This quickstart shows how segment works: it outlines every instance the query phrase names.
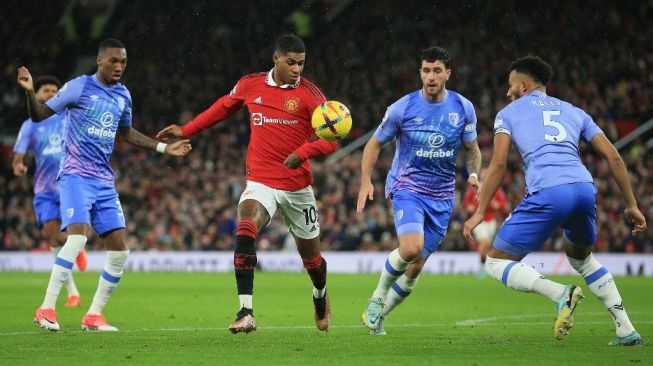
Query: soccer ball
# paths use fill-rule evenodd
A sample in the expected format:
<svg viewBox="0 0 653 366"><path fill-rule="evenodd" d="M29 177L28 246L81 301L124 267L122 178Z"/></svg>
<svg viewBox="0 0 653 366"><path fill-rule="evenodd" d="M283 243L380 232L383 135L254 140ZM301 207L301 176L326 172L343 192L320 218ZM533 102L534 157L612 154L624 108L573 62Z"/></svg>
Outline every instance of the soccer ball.
<svg viewBox="0 0 653 366"><path fill-rule="evenodd" d="M326 101L319 105L314 111L312 115L311 122L315 132L318 137L328 141L340 140L346 137L351 129L352 125L352 120L350 111L345 105L337 101Z"/></svg>

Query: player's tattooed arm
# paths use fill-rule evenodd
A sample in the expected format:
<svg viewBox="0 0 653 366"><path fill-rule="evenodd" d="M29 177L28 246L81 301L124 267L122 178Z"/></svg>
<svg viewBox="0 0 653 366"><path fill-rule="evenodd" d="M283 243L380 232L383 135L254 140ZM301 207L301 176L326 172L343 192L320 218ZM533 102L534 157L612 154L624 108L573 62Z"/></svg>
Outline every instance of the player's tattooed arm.
<svg viewBox="0 0 653 366"><path fill-rule="evenodd" d="M468 142L462 142L465 150L465 157L466 167L469 174L475 173L478 174L481 168L482 158L479 146L476 139Z"/></svg>
<svg viewBox="0 0 653 366"><path fill-rule="evenodd" d="M170 155L177 156L183 156L189 153L192 149L192 147L189 140L185 139L179 140L169 144L165 144L157 141L141 133L131 127L119 127L120 134L125 141L135 146L140 148L153 150Z"/></svg>
<svg viewBox="0 0 653 366"><path fill-rule="evenodd" d="M137 147L145 149L154 150L159 142L145 135L134 129L130 126L131 127L119 127L120 134L125 141Z"/></svg>

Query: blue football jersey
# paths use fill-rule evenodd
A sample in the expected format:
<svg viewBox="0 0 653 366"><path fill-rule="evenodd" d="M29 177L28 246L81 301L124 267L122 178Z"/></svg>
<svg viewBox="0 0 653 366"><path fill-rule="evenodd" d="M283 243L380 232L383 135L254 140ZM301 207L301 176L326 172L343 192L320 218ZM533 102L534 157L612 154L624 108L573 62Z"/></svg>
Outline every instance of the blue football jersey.
<svg viewBox="0 0 653 366"><path fill-rule="evenodd" d="M421 89L403 97L389 107L380 125L373 136L383 144L396 138L396 149L394 159L386 181L385 195L389 196L392 192L406 190L426 195L440 200L453 199L455 188L456 157L462 143L476 140L476 116L472 103L458 93L446 89L444 99L439 102L429 102L422 93Z"/></svg>
<svg viewBox="0 0 653 366"><path fill-rule="evenodd" d="M125 86L119 83L112 85L106 85L99 81L95 75L83 75L68 82L59 91L56 96L46 102L49 108L58 113L66 111L66 128L65 132L63 158L59 174L74 174L97 179L108 182L114 182L114 173L110 163L110 157L113 151L118 127L131 126L132 120L132 107L131 95Z"/></svg>
<svg viewBox="0 0 653 366"><path fill-rule="evenodd" d="M529 94L516 99L497 114L494 126L494 133L504 133L510 135L513 143L521 156L526 176L526 183L529 194L546 188L564 184L584 182L593 182L593 178L580 159L579 142L581 138L588 142L602 131L587 113L569 103L547 95L539 91L534 91Z"/></svg>
<svg viewBox="0 0 653 366"><path fill-rule="evenodd" d="M64 114L55 114L38 123L34 123L31 119L26 120L22 125L13 150L14 153L26 154L31 149L34 155L36 164L34 192L36 194L51 192L58 192L58 187L56 179L62 156L62 148L65 124Z"/></svg>

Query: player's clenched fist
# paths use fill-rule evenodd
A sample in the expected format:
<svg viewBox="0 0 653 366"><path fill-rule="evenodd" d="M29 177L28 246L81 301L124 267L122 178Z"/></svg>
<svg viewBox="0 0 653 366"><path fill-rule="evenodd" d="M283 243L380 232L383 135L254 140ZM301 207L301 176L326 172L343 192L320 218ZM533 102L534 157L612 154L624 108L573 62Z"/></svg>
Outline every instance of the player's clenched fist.
<svg viewBox="0 0 653 366"><path fill-rule="evenodd" d="M28 91L32 91L33 89L33 82L32 77L27 68L21 66L18 70L17 82L24 90Z"/></svg>

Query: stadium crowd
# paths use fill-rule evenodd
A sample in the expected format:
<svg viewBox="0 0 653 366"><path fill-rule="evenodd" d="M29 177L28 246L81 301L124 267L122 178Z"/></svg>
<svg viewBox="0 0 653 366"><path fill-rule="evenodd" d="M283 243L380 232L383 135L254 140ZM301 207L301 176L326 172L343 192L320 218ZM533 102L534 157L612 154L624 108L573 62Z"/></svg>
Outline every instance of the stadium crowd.
<svg viewBox="0 0 653 366"><path fill-rule="evenodd" d="M145 1L117 2L107 22L92 22L93 9L73 9L67 27L59 26L63 1L46 3L43 21L35 25L30 18L18 18L19 28L29 29L20 40L11 36L17 31L4 24L0 28L3 45L0 116L3 139L0 148L0 250L38 250L48 247L34 224L31 178L14 178L10 163L12 139L27 116L24 97L15 84L16 67L26 63L34 74L53 74L64 80L71 77L81 62L89 62L84 71L92 72L96 42L111 35L126 44L130 62L123 81L131 90L134 103L134 126L152 135L169 123L186 122L231 89L240 76L271 68L271 41L280 33L292 31L304 38L308 48L305 75L322 88L328 98L339 100L351 107L355 128L343 146L371 130L380 122L386 107L402 95L420 87L417 60L420 49L435 43L450 49L453 73L447 87L468 97L477 109L479 141L485 164L490 160L494 114L506 104L506 70L513 58L534 52L553 64L556 73L548 92L587 110L613 142L624 136L621 127L630 121L638 125L653 117L653 27L647 26L653 13L653 2L604 2L589 9L581 3L535 5L514 1L502 9L478 0L434 5L426 1L402 3L353 2L340 11L335 1L297 2L276 2L270 9L250 3L177 2L165 0L155 7ZM187 158L173 159L118 144L113 158L117 187L127 219L128 243L132 250L230 250L234 248L235 208L244 185L244 159L249 133L247 114L242 111L228 121L193 139L193 151ZM361 151L357 151L332 164L320 159L313 162L314 186L319 205L323 250L388 250L397 246L391 211L383 197L383 185L394 154L392 143L383 150L373 177L377 187L374 201L362 215L355 212L359 182ZM605 162L588 151L581 152L598 188L598 251L625 252L653 252L653 224L645 235L634 238L621 218L622 198ZM621 150L643 213L653 223L653 157L640 140ZM468 214L461 209L460 201L465 189L466 171L459 171L455 214L442 249L460 251L469 250L460 229ZM282 250L295 245L277 216L257 241L259 250ZM526 192L519 157L513 152L508 177L502 186L514 208ZM560 232L546 243L547 250L561 249ZM88 246L96 249L100 242L92 239Z"/></svg>

